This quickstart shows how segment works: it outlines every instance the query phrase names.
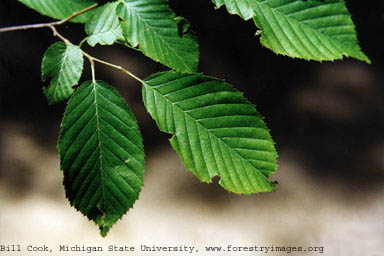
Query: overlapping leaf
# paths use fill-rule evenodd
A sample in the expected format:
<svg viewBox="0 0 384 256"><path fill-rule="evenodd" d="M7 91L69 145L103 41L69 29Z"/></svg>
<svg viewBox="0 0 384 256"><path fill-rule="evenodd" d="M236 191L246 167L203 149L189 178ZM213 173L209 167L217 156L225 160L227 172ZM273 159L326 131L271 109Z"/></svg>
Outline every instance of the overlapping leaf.
<svg viewBox="0 0 384 256"><path fill-rule="evenodd" d="M67 197L73 206L98 225L103 236L105 236L112 225L125 214L137 199L143 183L144 157L142 139L135 119L123 100L112 87L105 83L100 81L93 82L89 81L79 87L69 101L62 124L58 147L61 161L61 167L64 172L64 183Z"/></svg>
<svg viewBox="0 0 384 256"><path fill-rule="evenodd" d="M245 20L249 20L250 19L254 16L254 12L251 6L250 2L256 0L212 0L212 2L217 6L215 7L219 8L224 5L225 5L229 13L238 15Z"/></svg>
<svg viewBox="0 0 384 256"><path fill-rule="evenodd" d="M155 120L161 131L173 134L171 144L181 157L186 167L190 170L203 182L211 182L212 177L220 175L220 183L225 189L237 193L253 193L273 191L275 183L268 179L275 170L277 154L271 137L261 117L252 105L240 93L224 82L198 74L185 74L170 71L153 75L146 79L143 84L143 100L148 111Z"/></svg>
<svg viewBox="0 0 384 256"><path fill-rule="evenodd" d="M68 45L62 42L57 42L49 47L44 56L42 63L42 80L44 81L50 78L50 86L42 88L47 99L50 104L55 104L68 98L73 92L72 86L77 85L83 69L83 54L81 50L78 46Z"/></svg>
<svg viewBox="0 0 384 256"><path fill-rule="evenodd" d="M87 41L91 46L95 46L98 43L102 45L112 45L116 41L123 38L122 31L116 11L117 2L109 3L100 8L96 11L94 15L86 24L85 28L86 32L89 36Z"/></svg>
<svg viewBox="0 0 384 256"><path fill-rule="evenodd" d="M117 13L123 20L121 23L124 37L133 47L137 47L147 56L173 69L180 71L196 71L197 69L199 54L197 41L195 36L191 33L181 33L174 15L169 8L166 0L122 0L117 9Z"/></svg>
<svg viewBox="0 0 384 256"><path fill-rule="evenodd" d="M55 19L63 19L68 17L75 12L80 11L96 3L94 0L35 0L17 0L20 2L40 13ZM78 22L83 23L87 21L93 14L93 9L72 19L71 22Z"/></svg>
<svg viewBox="0 0 384 256"><path fill-rule="evenodd" d="M225 4L230 13L238 14L245 19L250 19L249 11L254 11L254 21L257 27L261 29L261 43L276 53L289 56L310 60L315 60L320 61L342 59L343 56L352 57L362 61L370 62L367 56L362 52L358 43L357 36L353 22L349 13L343 0L328 0L324 1L316 0L236 0L212 0L219 7Z"/></svg>

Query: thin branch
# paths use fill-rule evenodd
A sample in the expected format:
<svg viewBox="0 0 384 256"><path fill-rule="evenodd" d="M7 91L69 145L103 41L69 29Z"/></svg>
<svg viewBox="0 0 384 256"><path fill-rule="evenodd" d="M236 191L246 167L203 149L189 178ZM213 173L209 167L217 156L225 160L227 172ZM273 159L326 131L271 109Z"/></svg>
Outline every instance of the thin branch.
<svg viewBox="0 0 384 256"><path fill-rule="evenodd" d="M52 27L57 25L61 25L82 14L98 6L98 4L96 3L84 9L73 13L73 14L66 18L62 20L48 23L32 24L28 25L14 26L2 28L0 28L0 33L3 32L15 31L20 30L34 29L41 28L52 28Z"/></svg>
<svg viewBox="0 0 384 256"><path fill-rule="evenodd" d="M96 3L84 9L77 12L75 12L70 16L60 21L54 22L56 23L51 25L61 25L69 21L75 17L84 13L88 11L97 7L98 5L98 3Z"/></svg>
<svg viewBox="0 0 384 256"><path fill-rule="evenodd" d="M2 28L0 28L0 33L3 32L15 31L20 30L26 30L30 29L43 28L48 27L53 23L42 23L40 24L32 24L28 25L14 26Z"/></svg>

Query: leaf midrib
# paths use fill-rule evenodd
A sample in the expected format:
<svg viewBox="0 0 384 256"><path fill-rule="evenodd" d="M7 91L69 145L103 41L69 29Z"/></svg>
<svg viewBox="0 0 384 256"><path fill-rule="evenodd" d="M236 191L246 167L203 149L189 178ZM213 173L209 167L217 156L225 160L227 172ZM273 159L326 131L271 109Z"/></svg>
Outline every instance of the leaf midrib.
<svg viewBox="0 0 384 256"><path fill-rule="evenodd" d="M107 204L106 200L104 184L104 178L103 159L101 149L102 145L101 144L101 138L100 123L98 109L97 96L96 81L92 81L93 88L92 89L92 90L94 94L94 103L95 109L96 123L96 127L98 139L99 156L100 166L100 173L101 171L100 177L101 183L102 197L104 202L104 206L105 208ZM105 217L105 215L104 211L101 211L101 212L103 216L103 221Z"/></svg>
<svg viewBox="0 0 384 256"><path fill-rule="evenodd" d="M96 126L98 141L99 156L100 166L101 178L100 176L101 184L102 196L104 203L104 207L107 207L107 203L105 193L105 180L104 182L105 177L103 164L103 160L104 160L110 163L109 164L116 172L129 187L136 193L135 189L127 182L115 168L114 164L109 161L108 159L103 157L102 150L103 146L101 143L101 134L104 133L100 128L100 120L104 119L99 115L98 107L103 108L100 106L98 106L98 102L97 98L100 97L105 97L101 95L103 94L98 95L97 88L97 81L93 81L92 83L93 87L91 91L91 94L93 91L94 95L94 102L95 110L96 122ZM138 178L139 178L138 174L131 170L134 175ZM141 164L137 159L133 157L133 158L137 163L141 165ZM106 217L103 209L102 213L104 218ZM119 187L115 185L120 191L122 190ZM114 183L113 179L111 177L110 180ZM104 146L107 150L109 150L108 148ZM118 144L121 148L123 147ZM124 192L122 194L125 196ZM112 196L114 196L115 197L116 196L112 194ZM115 154L114 152L111 153ZM122 159L119 160L123 161ZM117 143L116 140L115 143ZM105 175L108 176L110 175Z"/></svg>
<svg viewBox="0 0 384 256"><path fill-rule="evenodd" d="M65 83L63 82L58 82L61 81L63 76L66 77L63 74L63 73L65 62L68 57L69 47L71 46L67 45L64 45L66 46L65 50L63 54L62 62L60 63L60 67L59 76L57 78L57 85L55 87L54 96L57 97L58 97L57 93L60 86L64 86ZM71 85L68 86L71 87Z"/></svg>

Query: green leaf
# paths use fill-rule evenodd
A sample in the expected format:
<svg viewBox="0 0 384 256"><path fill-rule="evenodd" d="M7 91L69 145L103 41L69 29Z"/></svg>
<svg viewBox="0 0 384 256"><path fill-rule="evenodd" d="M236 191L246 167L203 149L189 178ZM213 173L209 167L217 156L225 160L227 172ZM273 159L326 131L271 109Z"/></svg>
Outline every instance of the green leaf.
<svg viewBox="0 0 384 256"><path fill-rule="evenodd" d="M166 0L121 0L117 10L118 15L124 20L121 23L123 34L126 39L133 47L137 47L147 56L175 70L189 72L197 70L199 55L198 45L197 40L193 33L179 34L180 29L174 13L169 8ZM181 25L183 30L185 26Z"/></svg>
<svg viewBox="0 0 384 256"><path fill-rule="evenodd" d="M199 74L187 74L169 71L152 75L143 82L143 100L148 111L155 120L161 131L175 135L170 140L173 147L181 157L186 167L190 170L203 182L210 182L214 176L221 176L220 183L227 191L243 194L273 191L276 183L268 179L277 167L276 162L277 154L269 132L260 116L253 105L246 100L241 93L222 81Z"/></svg>
<svg viewBox="0 0 384 256"><path fill-rule="evenodd" d="M238 15L245 20L249 20L250 19L254 16L254 12L252 8L250 2L253 0L212 0L212 1L216 6L216 8L219 8L224 5L226 6L227 10L230 14L234 14Z"/></svg>
<svg viewBox="0 0 384 256"><path fill-rule="evenodd" d="M137 125L137 122L122 98L111 86L101 81L87 81L79 87L69 101L67 106L62 124L58 147L61 161L61 168L64 172L64 184L67 197L72 205L99 226L101 234L105 236L114 223L124 215L137 199L143 184L144 162L144 154L141 135Z"/></svg>
<svg viewBox="0 0 384 256"><path fill-rule="evenodd" d="M300 58L308 60L325 61L330 61L343 58L343 56L356 58L356 59L370 63L369 58L362 52L358 43L357 35L355 29L351 16L343 0L328 0L324 1L316 0L256 0L252 1L248 0L213 0L219 7L225 3L229 11L248 19L249 15L243 16L244 10L248 11L252 9L254 13L254 21L257 27L261 29L260 35L262 44L276 53L296 58ZM237 10L232 7L237 4L243 6Z"/></svg>
<svg viewBox="0 0 384 256"><path fill-rule="evenodd" d="M82 10L96 3L95 1L91 0L31 0L18 0L18 1L40 13L55 19L60 19L58 20L64 19L68 17L74 13ZM86 22L93 14L94 9L89 11L78 16L71 20L71 22L75 22L82 23Z"/></svg>
<svg viewBox="0 0 384 256"><path fill-rule="evenodd" d="M89 45L94 46L98 43L102 45L111 45L119 39L123 39L122 30L120 26L119 19L116 13L116 7L119 2L113 2L115 3L110 3L100 8L98 8L94 15L86 24L85 28L86 32L89 36L87 41Z"/></svg>
<svg viewBox="0 0 384 256"><path fill-rule="evenodd" d="M50 86L42 88L49 104L55 104L68 98L73 92L72 86L77 85L82 73L83 67L83 54L80 48L74 45L67 45L62 42L56 42L49 47L44 56L42 63L42 80L50 79Z"/></svg>

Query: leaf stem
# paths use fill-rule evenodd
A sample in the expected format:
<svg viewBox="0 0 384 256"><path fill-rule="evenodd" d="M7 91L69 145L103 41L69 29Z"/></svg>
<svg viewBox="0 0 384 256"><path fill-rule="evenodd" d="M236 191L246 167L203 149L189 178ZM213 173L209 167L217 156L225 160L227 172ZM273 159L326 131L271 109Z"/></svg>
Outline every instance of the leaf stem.
<svg viewBox="0 0 384 256"><path fill-rule="evenodd" d="M98 5L98 3L96 3L84 9L73 13L73 14L66 18L62 20L48 23L33 24L27 25L14 26L2 28L0 28L0 33L5 32L21 30L33 29L42 28L52 27L54 26L61 25L82 14L88 11L97 7Z"/></svg>
<svg viewBox="0 0 384 256"><path fill-rule="evenodd" d="M53 32L53 36L55 36L59 38L65 43L68 45L72 45L72 43L67 39L59 33L58 32L54 26L52 25L49 26L49 27Z"/></svg>
<svg viewBox="0 0 384 256"><path fill-rule="evenodd" d="M144 83L144 81L132 73L128 70L121 66L116 65L91 56L85 52L83 51L84 56L91 60L94 60L92 61L97 62L113 68L117 69L130 76L141 83Z"/></svg>
<svg viewBox="0 0 384 256"><path fill-rule="evenodd" d="M81 48L83 44L87 41L89 37L85 37L79 44L79 48Z"/></svg>
<svg viewBox="0 0 384 256"><path fill-rule="evenodd" d="M90 62L92 75L92 80L94 84L96 82L95 71L94 61L92 57L90 58L88 58Z"/></svg>

